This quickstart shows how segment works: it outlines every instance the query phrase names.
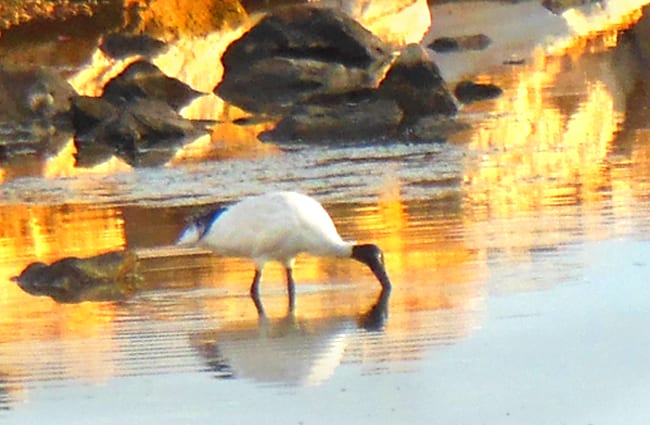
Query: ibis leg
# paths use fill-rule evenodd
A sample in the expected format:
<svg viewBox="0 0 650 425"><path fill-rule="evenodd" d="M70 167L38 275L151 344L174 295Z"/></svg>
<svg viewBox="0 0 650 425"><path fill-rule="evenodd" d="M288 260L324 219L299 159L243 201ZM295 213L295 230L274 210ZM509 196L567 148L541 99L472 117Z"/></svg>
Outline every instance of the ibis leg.
<svg viewBox="0 0 650 425"><path fill-rule="evenodd" d="M250 289L250 295L254 303L258 313L259 317L265 316L264 309L259 296L259 285L261 277L261 270L256 269L254 277Z"/></svg>
<svg viewBox="0 0 650 425"><path fill-rule="evenodd" d="M294 312L295 306L295 283L293 277L291 268L287 267L286 270L287 282L287 286L289 302L289 312Z"/></svg>

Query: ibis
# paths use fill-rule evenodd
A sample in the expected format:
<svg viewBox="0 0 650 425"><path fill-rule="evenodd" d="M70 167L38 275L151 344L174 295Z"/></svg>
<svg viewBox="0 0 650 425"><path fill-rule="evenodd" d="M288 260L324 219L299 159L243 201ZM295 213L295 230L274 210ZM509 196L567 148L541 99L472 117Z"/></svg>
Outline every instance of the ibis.
<svg viewBox="0 0 650 425"><path fill-rule="evenodd" d="M272 261L280 262L285 267L290 311L294 310L295 292L292 272L296 256L301 253L324 257L351 258L367 265L381 285L383 291L389 292L392 285L385 269L383 252L376 244L357 244L351 241L344 241L338 233L332 219L320 203L311 197L300 193L287 191L277 191L259 195L247 197L230 206L212 211L194 220L181 233L176 243L180 245L197 246L211 251L220 256L249 258L254 262L255 271L250 290L250 294L259 312L263 312L259 296L259 287L263 269L266 263Z"/></svg>

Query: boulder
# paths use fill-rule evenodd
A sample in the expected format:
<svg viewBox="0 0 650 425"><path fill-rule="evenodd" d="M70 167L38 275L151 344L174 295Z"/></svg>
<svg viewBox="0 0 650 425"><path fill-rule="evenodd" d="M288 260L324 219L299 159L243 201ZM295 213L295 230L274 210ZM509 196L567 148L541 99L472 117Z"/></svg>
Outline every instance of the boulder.
<svg viewBox="0 0 650 425"><path fill-rule="evenodd" d="M427 46L431 49L439 53L473 50L482 50L488 47L491 43L491 39L487 36L483 34L475 34L477 35L472 35L456 37L441 37L436 39Z"/></svg>
<svg viewBox="0 0 650 425"><path fill-rule="evenodd" d="M376 37L342 12L336 10L306 6L295 6L279 9L263 19L247 33L229 46L222 58L224 69L223 81L215 88L215 93L225 100L250 111L274 114L283 114L296 102L309 102L310 97L352 91L375 86L382 63L388 61L390 49Z"/></svg>
<svg viewBox="0 0 650 425"><path fill-rule="evenodd" d="M225 90L228 101L249 112L279 115L287 113L297 104L317 102L319 98L327 96L337 95L357 90L367 85L367 74L363 71L356 68L351 69L337 63L328 63L316 60L279 57L262 59L251 64L247 71L221 85L223 89L218 91L222 96Z"/></svg>
<svg viewBox="0 0 650 425"><path fill-rule="evenodd" d="M118 114L118 108L106 100L98 97L81 96L77 95L72 98L72 123L78 137L87 135L101 123L107 121L114 119Z"/></svg>
<svg viewBox="0 0 650 425"><path fill-rule="evenodd" d="M0 66L0 123L4 122L29 124L32 120L52 120L58 115L69 111L71 98L76 94L73 87L62 77L48 68L19 68Z"/></svg>
<svg viewBox="0 0 650 425"><path fill-rule="evenodd" d="M178 110L203 93L199 92L182 82L163 73L156 66L145 60L139 60L130 64L118 75L107 83L104 87L102 97L111 103L119 104L140 98L159 100L169 104L173 109Z"/></svg>
<svg viewBox="0 0 650 425"><path fill-rule="evenodd" d="M203 94L176 79L166 76L154 65L144 60L140 60L131 64L121 73L106 84L101 97L75 96L72 101L72 121L75 132L76 159L78 166L92 166L104 161L115 155L123 159L132 166L155 165L164 163L173 157L178 147L207 131L207 122L187 120L176 111L196 97Z"/></svg>
<svg viewBox="0 0 650 425"><path fill-rule="evenodd" d="M99 47L107 56L117 59L120 59L135 55L148 56L160 53L167 46L164 42L145 34L111 33L103 37Z"/></svg>
<svg viewBox="0 0 650 425"><path fill-rule="evenodd" d="M484 100L492 99L501 96L503 90L499 87L493 84L482 84L469 81L461 81L456 86L454 90L454 94L459 101L465 103L469 103Z"/></svg>
<svg viewBox="0 0 650 425"><path fill-rule="evenodd" d="M395 100L404 112L403 124L408 126L421 117L433 115L444 115L449 116L454 115L457 111L456 103L446 84L441 76L438 68L428 55L425 49L417 44L410 44L404 48L387 73L379 88L379 93L383 98Z"/></svg>
<svg viewBox="0 0 650 425"><path fill-rule="evenodd" d="M20 68L0 66L0 131L3 136L0 140L0 162L9 163L16 161L23 161L28 157L41 160L58 152L69 138L71 130L68 115L71 97L75 95L74 89L58 74L46 68Z"/></svg>
<svg viewBox="0 0 650 425"><path fill-rule="evenodd" d="M77 149L77 160L79 164L91 165L100 159L115 154L133 166L161 164L170 159L180 145L206 131L206 122L188 120L179 115L171 106L159 100L145 99L135 99L122 105L118 108L103 99L77 97L73 104L73 115L75 124L78 128L74 138Z"/></svg>
<svg viewBox="0 0 650 425"><path fill-rule="evenodd" d="M375 36L340 10L307 6L295 6L279 9L263 19L241 38L230 45L222 57L222 61L227 71L264 58L279 56L320 60L327 62L335 62L349 67L366 68L389 53L390 49Z"/></svg>

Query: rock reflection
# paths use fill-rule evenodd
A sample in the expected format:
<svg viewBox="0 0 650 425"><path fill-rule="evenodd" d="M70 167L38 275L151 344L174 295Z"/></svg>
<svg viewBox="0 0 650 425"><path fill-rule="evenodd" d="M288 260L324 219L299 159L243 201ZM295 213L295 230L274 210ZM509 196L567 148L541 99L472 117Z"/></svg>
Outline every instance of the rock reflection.
<svg viewBox="0 0 650 425"><path fill-rule="evenodd" d="M319 384L330 378L343 360L345 352L354 334L360 331L375 332L382 332L387 319L390 290L382 290L371 308L355 316L346 315L315 318L302 318L291 312L277 319L273 319L263 315L259 316L257 326L251 323L232 329L215 330L202 333L192 337L191 343L204 358L209 369L219 378L238 378L255 380L259 382L306 386Z"/></svg>

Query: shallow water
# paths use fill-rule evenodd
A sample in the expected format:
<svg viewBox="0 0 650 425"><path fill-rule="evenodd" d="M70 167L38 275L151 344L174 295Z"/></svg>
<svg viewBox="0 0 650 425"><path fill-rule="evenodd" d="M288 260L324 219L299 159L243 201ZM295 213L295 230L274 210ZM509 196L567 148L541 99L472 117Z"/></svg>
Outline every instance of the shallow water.
<svg viewBox="0 0 650 425"><path fill-rule="evenodd" d="M441 423L616 424L649 423L650 411L644 404L650 396L646 324L649 320L647 276L650 265L650 139L645 80L633 72L636 62L627 45L595 42L579 51L541 59L524 67L496 69L487 77L506 89L503 97L465 108L460 117L473 127L445 143L320 146L273 146L216 161L186 161L133 171L58 172L72 152L65 152L28 172L3 170L0 201L0 420L13 424L54 423L192 423ZM282 270L274 264L265 271L261 294L269 319L261 321L247 293L253 267L245 260L219 258L170 246L188 217L208 205L218 205L270 189L291 189L310 193L322 201L345 238L376 242L383 248L394 289L388 297L366 270L354 262L301 257L295 270L297 297L295 316L288 315ZM24 293L10 279L34 261L51 262L66 256L84 257L127 248L136 252L142 277L131 296L121 301L63 304Z"/></svg>

